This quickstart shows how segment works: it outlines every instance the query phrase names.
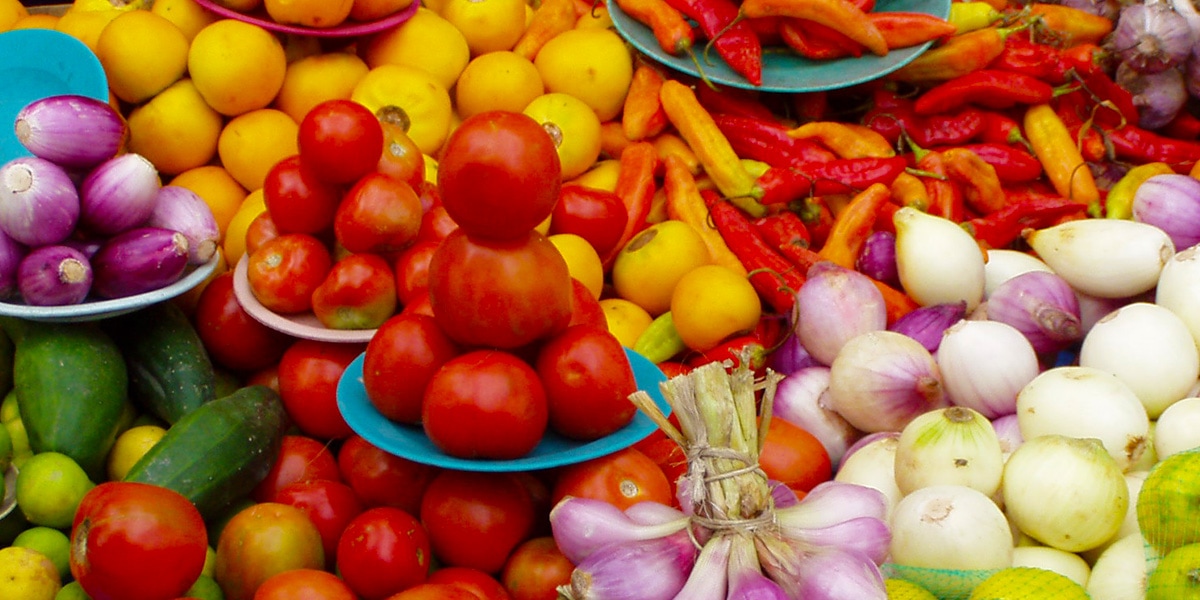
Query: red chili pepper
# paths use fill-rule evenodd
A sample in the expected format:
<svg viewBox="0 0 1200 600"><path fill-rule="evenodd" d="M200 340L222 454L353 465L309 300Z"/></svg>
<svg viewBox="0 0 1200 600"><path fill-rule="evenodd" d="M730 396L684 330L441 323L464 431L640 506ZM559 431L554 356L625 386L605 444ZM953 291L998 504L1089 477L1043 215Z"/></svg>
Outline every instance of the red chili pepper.
<svg viewBox="0 0 1200 600"><path fill-rule="evenodd" d="M856 193L874 184L889 185L907 166L907 160L902 156L870 157L842 159L790 168L771 167L758 177L757 186L763 193L761 200L764 204L781 204L795 201L810 195L820 196L833 194Z"/></svg>
<svg viewBox="0 0 1200 600"><path fill-rule="evenodd" d="M699 102L711 115L725 114L751 117L769 121L778 119L757 91L716 84L695 86L695 93Z"/></svg>
<svg viewBox="0 0 1200 600"><path fill-rule="evenodd" d="M1048 102L1054 97L1054 88L1047 83L1033 76L1022 73L989 69L981 69L938 84L925 91L914 101L914 111L919 115L943 114L970 104L996 109L1006 109L1018 104L1030 105Z"/></svg>
<svg viewBox="0 0 1200 600"><path fill-rule="evenodd" d="M864 113L861 122L882 135L892 144L897 144L903 134L918 145L924 147L961 144L974 140L984 131L987 115L984 110L971 106L963 107L957 110L939 114L927 115L916 115L913 101L888 90L877 90L873 97L873 106Z"/></svg>
<svg viewBox="0 0 1200 600"><path fill-rule="evenodd" d="M822 162L836 159L836 155L813 140L794 138L788 135L790 128L776 119L763 119L749 116L729 114L714 114L713 118L719 128L729 141L734 150L740 157L761 161L769 165L784 167L816 162Z"/></svg>
<svg viewBox="0 0 1200 600"><path fill-rule="evenodd" d="M1006 198L1002 189L1002 184L993 166L971 150L961 147L951 147L942 153L949 177L958 184L963 192L964 203L978 214L989 214L1006 206Z"/></svg>
<svg viewBox="0 0 1200 600"><path fill-rule="evenodd" d="M779 22L779 31L782 41L803 56L813 60L826 60L850 56L858 57L867 51L866 47L834 28L807 19L785 18ZM950 37L957 31L955 25L946 20L925 13L901 11L867 12L866 17L879 31L889 49L905 48Z"/></svg>
<svg viewBox="0 0 1200 600"><path fill-rule="evenodd" d="M963 192L959 185L949 177L949 172L943 156L940 152L923 150L914 153L918 155L916 165L917 169L929 175L920 176L926 187L929 198L927 213L949 219L955 222L960 222L964 216L964 201Z"/></svg>
<svg viewBox="0 0 1200 600"><path fill-rule="evenodd" d="M713 221L728 245L743 263L749 272L749 280L759 294L775 312L789 314L795 301L795 293L805 281L805 275L785 258L760 235L747 215L735 206L723 200L713 190L701 190L710 209Z"/></svg>
<svg viewBox="0 0 1200 600"><path fill-rule="evenodd" d="M1139 111L1134 102L1132 93L1119 85L1111 78L1105 66L1107 52L1096 44L1084 43L1062 50L1061 58L1081 84L1083 91L1093 101L1089 104L1099 107L1090 118L1094 118L1098 124L1109 126L1118 126L1124 123L1138 123Z"/></svg>
<svg viewBox="0 0 1200 600"><path fill-rule="evenodd" d="M986 67L989 69L1026 74L1055 85L1065 83L1068 79L1067 73L1069 66L1061 55L1060 49L1051 44L1035 42L1026 35L1013 35L1006 39L1004 50Z"/></svg>
<svg viewBox="0 0 1200 600"><path fill-rule="evenodd" d="M1022 131L1020 122L1013 117L1003 112L998 111L982 110L983 126L978 136L978 141L985 143L1016 144L1029 145Z"/></svg>
<svg viewBox="0 0 1200 600"><path fill-rule="evenodd" d="M891 11L868 12L868 17L876 26L887 42L889 49L896 49L918 45L927 42L947 39L955 34L957 30L956 26L947 20L923 12Z"/></svg>
<svg viewBox="0 0 1200 600"><path fill-rule="evenodd" d="M1200 141L1173 139L1152 131L1133 125L1126 125L1122 127L1105 130L1104 136L1111 145L1117 158L1137 163L1160 162L1168 164L1178 173L1188 173L1200 159Z"/></svg>
<svg viewBox="0 0 1200 600"><path fill-rule="evenodd" d="M1181 110L1171 121L1159 131L1167 136L1174 139L1193 140L1200 138L1200 117L1198 117L1187 110Z"/></svg>
<svg viewBox="0 0 1200 600"><path fill-rule="evenodd" d="M1041 164L1035 156L1024 147L1005 143L995 143L981 142L954 147L972 151L995 169L997 176L1002 183L1017 183L1035 180L1044 173ZM936 147L931 150L942 152L952 147Z"/></svg>
<svg viewBox="0 0 1200 600"><path fill-rule="evenodd" d="M783 210L757 218L752 221L754 225L763 236L773 245L782 249L784 246L791 247L795 246L807 249L811 247L811 239L810 234L803 220L794 212Z"/></svg>
<svg viewBox="0 0 1200 600"><path fill-rule="evenodd" d="M808 230L813 248L818 248L825 243L834 221L833 213L822 197L812 196L791 204L790 208L801 218Z"/></svg>
<svg viewBox="0 0 1200 600"><path fill-rule="evenodd" d="M779 20L778 29L781 38L786 45L800 55L810 60L821 61L847 57L861 57L865 49L862 45L833 28L807 19L785 17Z"/></svg>
<svg viewBox="0 0 1200 600"><path fill-rule="evenodd" d="M620 166L614 191L624 202L628 217L620 238L604 259L604 265L611 265L620 251L636 234L647 226L646 218L649 214L656 189L655 173L658 162L658 152L650 142L631 142L620 155Z"/></svg>
<svg viewBox="0 0 1200 600"><path fill-rule="evenodd" d="M1075 201L1060 196L1029 197L1017 202L1011 202L1004 208L986 216L967 220L963 226L980 242L990 248L1005 248L1018 239L1025 228L1037 229L1048 226L1069 215L1083 214L1086 208Z"/></svg>
<svg viewBox="0 0 1200 600"><path fill-rule="evenodd" d="M694 31L681 12L663 0L617 0L618 7L644 25L650 28L662 50L674 56L681 56L691 50L695 41Z"/></svg>
<svg viewBox="0 0 1200 600"><path fill-rule="evenodd" d="M762 85L762 44L755 31L744 19L739 19L739 6L732 0L667 0L667 3L697 23L711 45L730 68L747 79L753 85Z"/></svg>
<svg viewBox="0 0 1200 600"><path fill-rule="evenodd" d="M757 373L763 373L767 365L768 352L764 342L754 333L735 336L722 342L717 346L701 353L689 353L684 356L684 363L692 369L709 363L722 363L729 360L733 367L741 366L741 358L745 353L749 358L748 367Z"/></svg>

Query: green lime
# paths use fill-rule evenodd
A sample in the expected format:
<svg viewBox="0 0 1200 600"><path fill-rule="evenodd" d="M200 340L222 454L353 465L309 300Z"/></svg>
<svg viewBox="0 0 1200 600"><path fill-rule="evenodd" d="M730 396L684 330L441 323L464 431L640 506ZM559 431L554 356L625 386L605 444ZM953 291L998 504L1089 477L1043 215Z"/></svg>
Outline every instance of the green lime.
<svg viewBox="0 0 1200 600"><path fill-rule="evenodd" d="M1144 537L1162 556L1181 546L1200 542L1200 450L1189 450L1170 455L1155 465L1148 474L1137 497L1136 512L1139 527Z"/></svg>
<svg viewBox="0 0 1200 600"><path fill-rule="evenodd" d="M63 580L69 580L71 576L69 560L70 556L70 540L66 533L58 529L42 526L34 526L20 533L11 545L29 548L40 552L49 558L54 564Z"/></svg>
<svg viewBox="0 0 1200 600"><path fill-rule="evenodd" d="M8 391L0 402L0 423L7 423L20 417L15 389Z"/></svg>
<svg viewBox="0 0 1200 600"><path fill-rule="evenodd" d="M899 578L887 578L885 583L888 600L938 600L934 594L918 584Z"/></svg>
<svg viewBox="0 0 1200 600"><path fill-rule="evenodd" d="M224 595L222 590L214 578L210 576L202 574L183 596L200 600L224 600Z"/></svg>
<svg viewBox="0 0 1200 600"><path fill-rule="evenodd" d="M968 600L1088 600L1089 596L1084 588L1066 576L1051 570L1034 567L1008 567L1000 570L988 577L973 590Z"/></svg>
<svg viewBox="0 0 1200 600"><path fill-rule="evenodd" d="M20 468L16 483L16 498L18 506L32 524L66 530L71 527L75 512L85 494L95 485L76 461L64 454L56 452L43 452L32 455Z"/></svg>
<svg viewBox="0 0 1200 600"><path fill-rule="evenodd" d="M32 452L26 428L22 419L17 418L10 421L6 421L2 423L9 437L13 450L14 457L23 454L28 454Z"/></svg>
<svg viewBox="0 0 1200 600"><path fill-rule="evenodd" d="M77 581L72 581L62 587L54 598L54 600L92 600Z"/></svg>
<svg viewBox="0 0 1200 600"><path fill-rule="evenodd" d="M53 600L62 586L61 580L56 569L49 558L34 550L22 547L10 546L0 550L0 598L15 600Z"/></svg>
<svg viewBox="0 0 1200 600"><path fill-rule="evenodd" d="M1147 584L1146 600L1200 600L1200 542L1178 547L1161 558L1149 576Z"/></svg>

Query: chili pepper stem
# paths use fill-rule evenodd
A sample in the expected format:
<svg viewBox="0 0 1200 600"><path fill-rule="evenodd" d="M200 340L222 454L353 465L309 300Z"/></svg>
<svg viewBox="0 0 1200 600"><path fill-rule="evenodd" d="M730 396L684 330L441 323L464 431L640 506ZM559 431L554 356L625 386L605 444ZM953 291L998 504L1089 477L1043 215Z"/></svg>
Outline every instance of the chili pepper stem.
<svg viewBox="0 0 1200 600"><path fill-rule="evenodd" d="M949 178L944 175L926 170L919 169L914 167L907 167L905 172L916 176L941 180L946 180ZM926 153L929 151L923 150L921 151Z"/></svg>

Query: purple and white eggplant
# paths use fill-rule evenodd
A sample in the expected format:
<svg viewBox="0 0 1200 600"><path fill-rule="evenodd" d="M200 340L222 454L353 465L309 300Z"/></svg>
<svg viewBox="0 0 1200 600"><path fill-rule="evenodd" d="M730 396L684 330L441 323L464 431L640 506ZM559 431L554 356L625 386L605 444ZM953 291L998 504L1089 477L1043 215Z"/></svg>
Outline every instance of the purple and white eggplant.
<svg viewBox="0 0 1200 600"><path fill-rule="evenodd" d="M121 298L160 289L179 280L187 268L189 251L187 238L183 234L169 229L153 227L138 227L112 236L96 253L92 259L94 274L93 288L96 294L105 298Z"/></svg>

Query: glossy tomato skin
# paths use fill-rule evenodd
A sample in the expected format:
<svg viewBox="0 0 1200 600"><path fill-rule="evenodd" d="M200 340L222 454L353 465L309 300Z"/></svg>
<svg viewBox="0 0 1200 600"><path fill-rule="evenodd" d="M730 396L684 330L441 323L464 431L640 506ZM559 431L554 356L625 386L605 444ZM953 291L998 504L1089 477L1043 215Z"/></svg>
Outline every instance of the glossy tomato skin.
<svg viewBox="0 0 1200 600"><path fill-rule="evenodd" d="M536 370L545 388L549 409L549 427L567 438L588 441L598 439L613 433L631 422L637 409L627 398L638 389L632 369L620 341L606 329L585 325L571 326L543 343L536 359Z"/></svg>
<svg viewBox="0 0 1200 600"><path fill-rule="evenodd" d="M510 473L474 472L446 470L431 482L422 501L420 517L429 535L433 551L442 565L471 567L498 576L511 551L529 536L535 525L535 509L526 487L517 477Z"/></svg>
<svg viewBox="0 0 1200 600"><path fill-rule="evenodd" d="M284 233L298 233L317 234L328 230L333 224L334 215L341 200L343 191L339 186L319 179L301 160L298 154L285 158L274 165L268 172L264 181L263 194L268 213L278 229Z"/></svg>
<svg viewBox="0 0 1200 600"><path fill-rule="evenodd" d="M348 485L339 481L327 479L315 479L291 483L281 488L275 497L275 501L302 509L317 528L322 538L326 568L332 569L336 564L337 546L341 535L349 523L365 509L355 493Z"/></svg>
<svg viewBox="0 0 1200 600"><path fill-rule="evenodd" d="M251 373L265 369L277 363L295 338L270 328L257 321L246 312L236 298L233 288L233 270L216 276L202 291L193 314L193 322L204 345L216 364L238 373Z"/></svg>
<svg viewBox="0 0 1200 600"><path fill-rule="evenodd" d="M497 242L473 239L460 229L450 234L441 244L431 259L429 275L430 298L438 325L453 339L466 346L485 346L508 349L518 348L562 329L571 319L572 279L565 261L553 243L535 231L529 231L518 240Z"/></svg>
<svg viewBox="0 0 1200 600"><path fill-rule="evenodd" d="M388 506L399 508L415 516L419 511L424 491L440 471L439 467L424 464L391 454L375 446L356 433L344 440L338 452L338 465L343 479L353 490L365 507Z"/></svg>
<svg viewBox="0 0 1200 600"><path fill-rule="evenodd" d="M401 311L402 314L422 314L433 318L434 314L429 291L426 287L426 289L417 290L411 300L405 304Z"/></svg>
<svg viewBox="0 0 1200 600"><path fill-rule="evenodd" d="M330 572L313 569L294 569L273 576L263 582L256 591L253 600L358 600L351 589L337 576Z"/></svg>
<svg viewBox="0 0 1200 600"><path fill-rule="evenodd" d="M662 470L655 462L631 446L608 455L564 467L559 471L552 490L552 504L556 505L566 496L583 497L604 500L623 510L641 501L653 501L669 505L673 503L671 486Z"/></svg>
<svg viewBox="0 0 1200 600"><path fill-rule="evenodd" d="M422 223L417 236L417 241L430 241L439 242L446 238L450 233L458 229L458 225L451 218L439 201L439 202L427 208L422 218Z"/></svg>
<svg viewBox="0 0 1200 600"><path fill-rule="evenodd" d="M395 313L398 304L394 276L390 263L380 255L368 253L346 255L335 262L327 273L324 279L312 293L312 309L319 322L328 329L374 329Z"/></svg>
<svg viewBox="0 0 1200 600"><path fill-rule="evenodd" d="M569 584L575 566L558 548L552 536L540 536L526 540L515 549L506 562L501 574L502 583L513 600L557 600L557 587Z"/></svg>
<svg viewBox="0 0 1200 600"><path fill-rule="evenodd" d="M338 243L351 252L387 253L402 250L415 240L420 229L423 216L423 211L419 197L409 184L378 172L367 174L360 178L343 197L334 216L334 232Z"/></svg>
<svg viewBox="0 0 1200 600"><path fill-rule="evenodd" d="M478 596L467 590L452 584L425 582L388 597L386 600L478 600Z"/></svg>
<svg viewBox="0 0 1200 600"><path fill-rule="evenodd" d="M612 251L622 234L628 218L627 211L621 198L611 191L575 184L569 184L562 187L558 201L553 210L550 230L550 234L572 233L580 236L590 242L600 256L605 256Z"/></svg>
<svg viewBox="0 0 1200 600"><path fill-rule="evenodd" d="M384 137L382 128L377 117L365 106L347 99L331 99L320 103L308 111L299 126L298 141L299 153L303 162L322 180L337 184L348 184L376 169L383 152Z"/></svg>
<svg viewBox="0 0 1200 600"><path fill-rule="evenodd" d="M568 326L583 325L596 327L607 330L607 320L603 308L584 283L572 277L572 311Z"/></svg>
<svg viewBox="0 0 1200 600"><path fill-rule="evenodd" d="M759 460L760 465L767 476L780 482L796 491L806 493L819 484L832 478L831 461L827 451L818 439L806 430L783 419L775 418L770 421Z"/></svg>
<svg viewBox="0 0 1200 600"><path fill-rule="evenodd" d="M437 180L442 203L456 223L474 236L497 240L518 239L550 216L561 186L561 164L552 138L535 119L523 114L504 111L486 111L467 118L451 134L442 149Z"/></svg>
<svg viewBox="0 0 1200 600"><path fill-rule="evenodd" d="M273 312L281 314L295 314L309 311L312 307L312 294L325 278L333 263L332 256L327 246L317 238L308 234L293 233L280 235L265 242L253 253L248 256L246 273L250 289L262 305Z"/></svg>
<svg viewBox="0 0 1200 600"><path fill-rule="evenodd" d="M389 507L375 507L362 512L349 523L339 541L337 565L338 572L355 593L365 600L382 600L407 588L425 582L430 569L431 549L428 534L416 517L400 509Z"/></svg>
<svg viewBox="0 0 1200 600"><path fill-rule="evenodd" d="M431 442L448 455L463 458L512 459L525 456L539 443L546 430L548 419L546 394L535 370L523 360L508 352L497 350L477 350L463 353L445 362L434 374L426 386L422 404L422 423Z"/></svg>
<svg viewBox="0 0 1200 600"><path fill-rule="evenodd" d="M245 234L245 252L247 256L251 254L264 244L268 240L278 237L281 233L272 218L269 211L264 211L253 219L247 228Z"/></svg>
<svg viewBox="0 0 1200 600"><path fill-rule="evenodd" d="M510 600L511 597L502 583L494 576L476 568L451 566L436 569L429 576L427 583L434 584L447 584L462 588L470 592L479 600Z"/></svg>
<svg viewBox="0 0 1200 600"><path fill-rule="evenodd" d="M363 384L368 399L379 412L389 419L402 423L417 424L421 421L422 405L426 386L440 367L461 352L460 348L439 328L433 318L425 314L396 314L381 325L367 345L363 363Z"/></svg>
<svg viewBox="0 0 1200 600"><path fill-rule="evenodd" d="M251 492L251 497L257 502L275 501L280 489L295 482L325 479L340 481L340 474L334 454L325 442L301 435L290 434L283 437L277 457L270 470L264 478Z"/></svg>
<svg viewBox="0 0 1200 600"><path fill-rule="evenodd" d="M299 339L284 353L279 362L280 395L286 409L293 422L303 434L322 440L340 439L348 436L353 432L342 416L337 406L336 392L338 383L347 366L365 350L365 343L342 343L303 339Z"/></svg>
<svg viewBox="0 0 1200 600"><path fill-rule="evenodd" d="M208 545L204 521L195 506L184 496L164 487L132 482L105 482L91 489L83 498L75 514L71 532L70 570L73 576L93 600L150 600L182 596L201 573Z"/></svg>
<svg viewBox="0 0 1200 600"><path fill-rule="evenodd" d="M226 600L252 600L258 588L269 578L279 573L300 568L323 569L325 563L322 540L319 531L302 510L291 505L269 502L249 505L233 515L221 530L217 545L214 577L220 585Z"/></svg>
<svg viewBox="0 0 1200 600"><path fill-rule="evenodd" d="M406 132L411 124L408 115L397 107L390 105L379 109L376 114L380 122L384 137L383 151L376 169L379 172L405 182L415 188L425 180L425 158L420 148Z"/></svg>
<svg viewBox="0 0 1200 600"><path fill-rule="evenodd" d="M419 290L428 290L429 266L433 256L441 241L425 240L416 242L401 252L397 254L393 265L398 301L403 305L409 303L416 295Z"/></svg>

